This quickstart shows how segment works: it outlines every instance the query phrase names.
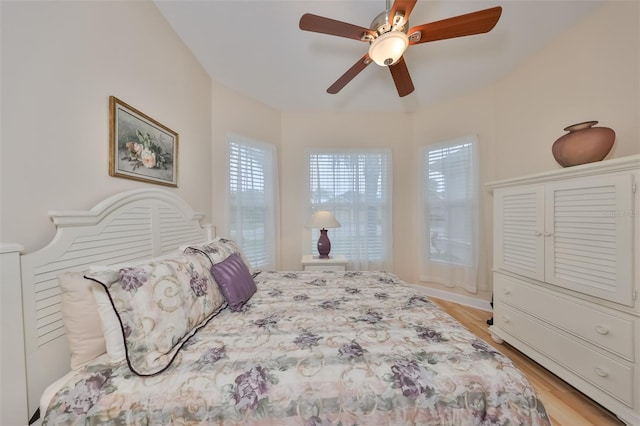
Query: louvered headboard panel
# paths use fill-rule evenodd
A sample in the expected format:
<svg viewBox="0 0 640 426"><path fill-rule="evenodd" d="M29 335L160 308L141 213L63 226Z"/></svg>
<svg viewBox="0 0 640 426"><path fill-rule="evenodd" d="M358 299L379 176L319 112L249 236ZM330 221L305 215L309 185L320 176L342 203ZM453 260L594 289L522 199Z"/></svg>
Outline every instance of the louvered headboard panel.
<svg viewBox="0 0 640 426"><path fill-rule="evenodd" d="M169 191L160 189L146 189L130 191L112 196L88 211L54 211L48 213L57 228L56 234L51 243L41 250L22 256L21 265L27 377L28 403L29 412L33 413L37 409L40 397L45 388L69 370L69 355L61 311L61 294L57 279L59 273L66 270L84 271L91 265L108 265L154 257L176 250L181 245L204 241L213 237L213 227L200 225L203 214L195 213L185 201Z"/></svg>

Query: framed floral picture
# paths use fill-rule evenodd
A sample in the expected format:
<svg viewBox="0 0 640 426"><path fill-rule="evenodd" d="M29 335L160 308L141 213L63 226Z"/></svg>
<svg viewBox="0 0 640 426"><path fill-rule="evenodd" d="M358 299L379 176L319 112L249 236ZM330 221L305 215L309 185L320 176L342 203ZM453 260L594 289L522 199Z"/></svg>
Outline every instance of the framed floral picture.
<svg viewBox="0 0 640 426"><path fill-rule="evenodd" d="M110 113L110 145L109 174L113 176L159 184L168 186L177 187L178 134L165 126L115 97L111 95L109 99Z"/></svg>

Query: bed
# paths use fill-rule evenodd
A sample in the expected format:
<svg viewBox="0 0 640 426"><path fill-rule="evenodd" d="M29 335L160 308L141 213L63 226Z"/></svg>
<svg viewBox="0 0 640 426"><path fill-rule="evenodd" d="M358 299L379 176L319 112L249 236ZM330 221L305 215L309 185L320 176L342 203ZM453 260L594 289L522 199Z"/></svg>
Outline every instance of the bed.
<svg viewBox="0 0 640 426"><path fill-rule="evenodd" d="M548 414L529 381L506 357L464 328L417 289L385 271L253 271L235 242L213 236L212 227L202 227L199 216L177 195L163 190L144 190L115 195L88 212L52 213L59 230L53 242L43 250L22 257L26 342L42 334L41 280L36 279L45 269L51 294L57 294L57 335L27 350L29 410L39 405L43 424L175 424L338 425L369 424L469 425L492 424L550 425ZM74 315L100 343L92 346L70 326ZM77 309L69 310L69 295L82 288L82 296L74 301ZM144 229L143 235L130 238L132 230ZM90 321L79 315L92 316L93 327L87 327ZM93 352L79 356L90 345Z"/></svg>

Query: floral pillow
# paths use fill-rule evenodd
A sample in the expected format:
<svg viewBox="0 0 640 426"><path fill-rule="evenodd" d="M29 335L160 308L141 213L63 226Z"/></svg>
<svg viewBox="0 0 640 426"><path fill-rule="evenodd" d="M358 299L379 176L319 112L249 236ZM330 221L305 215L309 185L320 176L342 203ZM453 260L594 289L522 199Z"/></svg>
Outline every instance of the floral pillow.
<svg viewBox="0 0 640 426"><path fill-rule="evenodd" d="M120 363L126 359L126 353L125 344L121 329L121 325L117 315L112 306L111 301L104 287L92 281L87 281L92 284L91 289L95 302L105 343L107 353L112 363ZM175 251L161 256L148 259L140 259L108 266L104 265L91 265L88 270L92 272L110 270L118 270L144 263L156 262L162 260L175 257L181 254L182 252Z"/></svg>
<svg viewBox="0 0 640 426"><path fill-rule="evenodd" d="M235 241L218 237L218 238L206 243L188 246L184 248L184 253L191 254L201 253L207 256L213 265L221 262L227 258L232 254L237 253L241 258L250 273L253 273L251 266L238 245Z"/></svg>
<svg viewBox="0 0 640 426"><path fill-rule="evenodd" d="M169 258L116 269L97 270L88 272L85 277L101 284L105 288L120 323L125 344L127 362L132 372L141 376L150 376L160 373L170 365L184 343L224 307L224 299L209 270L209 261L200 256L183 254Z"/></svg>

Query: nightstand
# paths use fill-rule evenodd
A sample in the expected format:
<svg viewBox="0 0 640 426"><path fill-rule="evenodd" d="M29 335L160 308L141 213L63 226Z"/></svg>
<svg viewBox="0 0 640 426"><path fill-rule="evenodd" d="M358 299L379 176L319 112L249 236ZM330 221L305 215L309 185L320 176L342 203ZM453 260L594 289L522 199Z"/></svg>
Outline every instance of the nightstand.
<svg viewBox="0 0 640 426"><path fill-rule="evenodd" d="M348 263L348 261L346 257L342 255L335 255L328 258L319 258L318 256L304 255L301 261L303 270L308 271L345 271Z"/></svg>

